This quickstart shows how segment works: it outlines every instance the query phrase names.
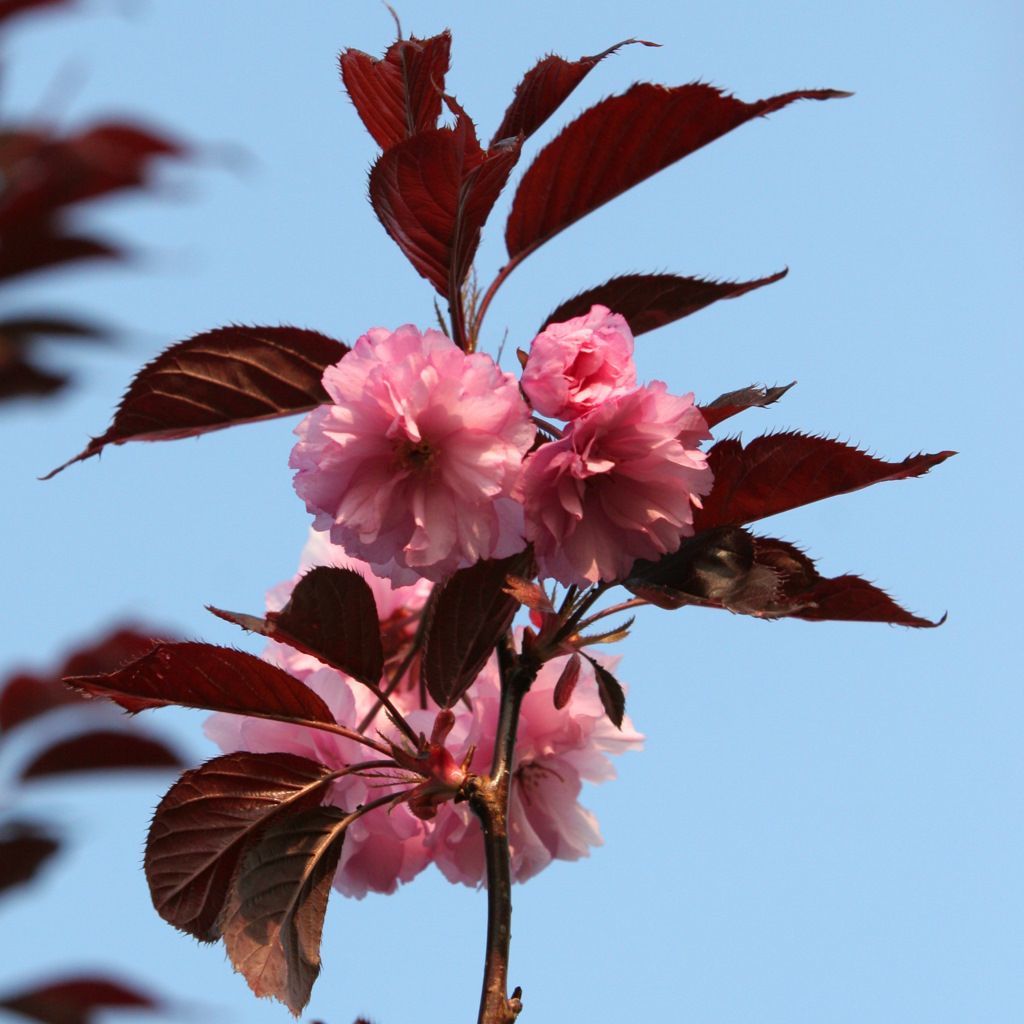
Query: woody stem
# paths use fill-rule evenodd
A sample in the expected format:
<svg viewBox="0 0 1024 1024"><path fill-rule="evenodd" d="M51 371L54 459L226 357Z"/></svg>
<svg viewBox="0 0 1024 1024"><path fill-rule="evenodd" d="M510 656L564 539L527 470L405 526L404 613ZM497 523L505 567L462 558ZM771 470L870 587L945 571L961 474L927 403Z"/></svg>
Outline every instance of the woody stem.
<svg viewBox="0 0 1024 1024"><path fill-rule="evenodd" d="M508 966L511 931L511 869L508 836L508 813L517 727L522 700L533 681L539 666L513 653L510 640L507 636L498 648L501 683L501 699L492 766L489 776L475 778L469 790L469 804L482 823L487 876L488 914L485 960L478 1024L513 1024L522 1008L517 987L510 998L507 993Z"/></svg>

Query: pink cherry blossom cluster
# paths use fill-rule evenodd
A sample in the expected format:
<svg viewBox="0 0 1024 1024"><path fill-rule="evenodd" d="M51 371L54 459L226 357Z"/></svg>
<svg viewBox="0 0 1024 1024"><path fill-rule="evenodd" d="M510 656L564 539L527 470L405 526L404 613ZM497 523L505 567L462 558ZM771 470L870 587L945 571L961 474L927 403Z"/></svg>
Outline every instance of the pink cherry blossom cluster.
<svg viewBox="0 0 1024 1024"><path fill-rule="evenodd" d="M586 315L547 328L532 342L520 382L483 353L465 353L443 334L406 325L393 332L372 328L322 379L332 403L318 407L299 425L292 457L297 492L331 540L397 586L423 579L437 581L482 559L506 557L533 543L541 577L577 586L624 579L636 558L652 559L676 549L693 530L692 509L711 488L711 474L699 443L710 435L691 395L671 395L662 381L638 387L631 332L624 318L596 305ZM536 419L534 413L565 421L564 428Z"/></svg>
<svg viewBox="0 0 1024 1024"><path fill-rule="evenodd" d="M559 657L545 664L522 703L510 804L509 830L513 880L524 881L556 859L577 860L602 841L595 817L578 802L583 781L602 782L616 775L608 756L641 747L642 739L627 716L619 730L610 723L600 703L592 668L585 661L570 704L558 710L552 694L567 658ZM434 862L450 881L476 886L485 882L483 843L479 826L465 805L446 800L424 812L406 801L361 817L348 830L334 884L344 894L360 898L368 892L390 893ZM274 720L215 714L206 723L206 734L225 751L288 752L340 769L366 761L365 751L355 740ZM469 768L478 774L488 771L501 698L497 662L492 658L472 685L470 705L457 704L447 725L444 748L458 762L472 752ZM302 557L302 569L325 564L362 570L373 591L380 620L399 642L411 639L430 584L397 589L368 572L368 567L348 557L321 533L313 532ZM358 682L289 647L272 643L263 656L292 674L323 698L338 722L358 725L373 711L376 698ZM408 790L408 780L384 771L343 777L334 783L329 801L348 810L384 795ZM439 715L437 707L422 704L416 672L391 698L413 728L429 736ZM270 591L268 606L272 611L284 605L298 577ZM397 745L402 742L397 730L381 714L370 725Z"/></svg>

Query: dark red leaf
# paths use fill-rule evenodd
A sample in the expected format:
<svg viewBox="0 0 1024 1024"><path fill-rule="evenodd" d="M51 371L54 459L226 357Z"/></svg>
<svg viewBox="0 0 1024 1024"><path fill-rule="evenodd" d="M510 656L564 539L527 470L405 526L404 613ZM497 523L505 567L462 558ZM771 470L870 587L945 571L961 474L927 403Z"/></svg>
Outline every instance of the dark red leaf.
<svg viewBox="0 0 1024 1024"><path fill-rule="evenodd" d="M919 476L956 453L950 451L909 457L898 464L887 462L835 440L792 433L778 433L757 438L745 447L736 439L721 440L708 452L708 463L714 474L713 490L704 500L702 509L695 509L695 525L698 532L719 526L743 524L829 497L850 492L879 482Z"/></svg>
<svg viewBox="0 0 1024 1024"><path fill-rule="evenodd" d="M595 673L599 696L604 710L610 720L617 728L621 729L625 711L625 695L621 685L616 678L595 659L588 655L584 655L593 667Z"/></svg>
<svg viewBox="0 0 1024 1024"><path fill-rule="evenodd" d="M51 675L18 674L10 678L0 691L0 731L7 731L52 709L72 703L80 703L83 698L63 684L64 675L91 675L112 671L150 651L162 638L133 627L120 627L103 636L98 642L73 650L65 659L61 668Z"/></svg>
<svg viewBox="0 0 1024 1024"><path fill-rule="evenodd" d="M573 62L556 55L547 55L527 72L516 88L514 98L492 140L491 145L501 140L521 135L527 139L547 120L597 64L623 47L632 44L655 46L660 44L634 39L628 39L615 44L599 54L582 57Z"/></svg>
<svg viewBox="0 0 1024 1024"><path fill-rule="evenodd" d="M58 851L60 845L47 830L29 822L9 822L0 827L0 893L28 882L34 878L44 863Z"/></svg>
<svg viewBox="0 0 1024 1024"><path fill-rule="evenodd" d="M352 569L318 566L306 573L295 587L287 604L280 612L269 612L264 619L209 608L218 616L281 643L297 648L344 672L373 686L379 684L384 665L384 654L379 621L372 590L361 575Z"/></svg>
<svg viewBox="0 0 1024 1024"><path fill-rule="evenodd" d="M494 650L499 639L509 627L520 603L506 591L508 576L527 577L533 576L533 555L529 550L502 560L482 560L475 565L457 572L435 592L430 609L421 669L428 691L435 702L443 709L454 706L472 683Z"/></svg>
<svg viewBox="0 0 1024 1024"><path fill-rule="evenodd" d="M634 335L645 333L693 313L719 300L734 298L782 279L789 271L784 270L768 277L744 282L718 282L705 279L665 274L625 275L613 278L602 285L588 290L563 303L547 317L544 325L564 322L575 317L585 315L593 305L600 304L624 316Z"/></svg>
<svg viewBox="0 0 1024 1024"><path fill-rule="evenodd" d="M230 891L221 924L228 956L257 996L271 996L284 1002L297 1016L307 1002L320 968L319 947L331 882L339 860L344 836L345 812L333 806L321 806L276 819L244 852Z"/></svg>
<svg viewBox="0 0 1024 1024"><path fill-rule="evenodd" d="M348 48L340 55L340 67L343 83L363 123L381 148L385 150L420 132L436 128L441 111L446 75L449 68L451 35L447 30L439 35L422 40L413 37L407 40L399 39L390 46L381 60L358 50Z"/></svg>
<svg viewBox="0 0 1024 1024"><path fill-rule="evenodd" d="M34 340L37 336L58 338L96 340L107 336L107 330L95 324L83 321L45 315L10 318L0 321L0 337L18 343L27 340Z"/></svg>
<svg viewBox="0 0 1024 1024"><path fill-rule="evenodd" d="M334 719L323 700L310 689L281 669L245 652L208 644L188 642L159 644L150 653L111 674L68 677L65 682L89 696L110 698L131 713L150 708L174 705L302 723L334 724Z"/></svg>
<svg viewBox="0 0 1024 1024"><path fill-rule="evenodd" d="M94 1024L101 1012L109 1008L128 1007L156 1010L161 1006L155 998L123 984L101 977L83 976L62 979L24 991L0 997L0 1007L44 1024Z"/></svg>
<svg viewBox="0 0 1024 1024"><path fill-rule="evenodd" d="M701 82L672 88L641 82L623 94L604 100L587 110L541 151L520 182L505 231L508 254L516 263L572 223L652 175L754 117L771 113L799 99L828 99L848 95L831 89L792 92L747 104Z"/></svg>
<svg viewBox="0 0 1024 1024"><path fill-rule="evenodd" d="M204 942L220 938L218 919L243 848L280 813L318 805L332 776L330 768L288 753L259 754L240 752L218 757L187 773L165 794L154 815L146 847L145 870L154 906L164 920Z"/></svg>
<svg viewBox="0 0 1024 1024"><path fill-rule="evenodd" d="M679 550L655 562L637 561L626 588L661 608L673 609L689 605L712 607L768 619L790 617L812 620L874 621L916 627L932 627L941 624L910 614L875 586L855 576L846 575L830 579L821 577L812 560L796 546L777 539L755 537L739 527L724 527L703 532L685 540Z"/></svg>
<svg viewBox="0 0 1024 1024"><path fill-rule="evenodd" d="M426 278L442 296L451 299L457 294L472 264L484 224L519 155L521 139L503 143L482 154L469 121L462 116L455 127L425 131L386 150L371 170L369 188L370 199L378 218L420 275Z"/></svg>
<svg viewBox="0 0 1024 1024"><path fill-rule="evenodd" d="M5 233L0 251L0 279L6 279L30 272L52 268L62 264L92 259L116 259L122 256L121 251L114 246L92 238L58 234L47 228L42 230L20 231L12 235Z"/></svg>
<svg viewBox="0 0 1024 1024"><path fill-rule="evenodd" d="M22 780L73 772L121 769L181 768L182 763L178 755L159 740L122 731L108 730L97 730L81 734L56 742L30 761L20 774Z"/></svg>
<svg viewBox="0 0 1024 1024"><path fill-rule="evenodd" d="M47 475L47 479L74 463L98 454L107 445L142 440L168 440L193 436L225 427L304 412L328 400L320 380L326 367L338 362L348 351L348 346L317 332L293 327L226 327L203 333L172 346L136 374L106 433L91 440L82 452Z"/></svg>
<svg viewBox="0 0 1024 1024"><path fill-rule="evenodd" d="M795 383L795 381L787 385L770 387L752 386L724 394L708 405L699 407L709 428L749 408L758 407L765 407L778 401Z"/></svg>

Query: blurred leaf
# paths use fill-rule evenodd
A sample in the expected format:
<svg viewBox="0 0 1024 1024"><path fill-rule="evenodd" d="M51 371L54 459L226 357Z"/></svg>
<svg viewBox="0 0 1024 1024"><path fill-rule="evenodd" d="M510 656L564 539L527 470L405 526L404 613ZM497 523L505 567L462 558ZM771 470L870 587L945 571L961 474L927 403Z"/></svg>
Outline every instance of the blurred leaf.
<svg viewBox="0 0 1024 1024"><path fill-rule="evenodd" d="M831 89L792 92L747 104L701 82L672 88L641 83L588 109L541 151L518 185L506 229L506 245L510 259L516 263L575 221L652 175L754 117L769 114L799 99L823 100L848 95Z"/></svg>
<svg viewBox="0 0 1024 1024"><path fill-rule="evenodd" d="M300 650L349 675L375 686L379 684L384 665L384 654L379 621L373 593L363 577L355 570L324 566L318 566L306 573L296 585L286 606L279 612L269 612L264 619L210 608L213 613L244 628Z"/></svg>
<svg viewBox="0 0 1024 1024"><path fill-rule="evenodd" d="M30 761L20 774L20 779L25 780L66 773L118 769L180 768L183 764L177 754L161 741L119 730L93 730L55 742Z"/></svg>
<svg viewBox="0 0 1024 1024"><path fill-rule="evenodd" d="M708 464L715 476L712 491L703 501L703 509L695 509L694 518L696 532L719 526L743 524L829 497L846 493L883 481L920 476L955 453L950 451L912 456L898 463L885 462L849 445L831 439L786 432L757 437L745 447L736 439L719 441L708 453Z"/></svg>
<svg viewBox="0 0 1024 1024"><path fill-rule="evenodd" d="M4 233L0 237L0 279L7 279L31 272L53 268L63 264L93 259L119 259L123 254L117 247L90 237L59 234L48 228Z"/></svg>
<svg viewBox="0 0 1024 1024"><path fill-rule="evenodd" d="M563 322L586 313L597 303L624 316L633 334L638 335L655 329L698 311L719 300L734 298L782 279L789 271L784 270L767 277L744 282L718 282L705 279L667 274L634 274L615 277L601 285L583 292L562 304L547 317L544 325Z"/></svg>
<svg viewBox="0 0 1024 1024"><path fill-rule="evenodd" d="M658 44L636 39L627 39L613 45L601 53L571 61L553 54L543 58L526 73L516 88L514 97L492 139L491 146L502 140L522 135L524 139L534 134L565 100L596 65L625 46L635 44L654 47Z"/></svg>
<svg viewBox="0 0 1024 1024"><path fill-rule="evenodd" d="M11 888L25 884L34 878L41 868L59 849L60 845L48 830L32 822L12 821L0 826L0 894Z"/></svg>
<svg viewBox="0 0 1024 1024"><path fill-rule="evenodd" d="M749 408L756 407L763 407L773 404L781 398L796 382L787 385L770 387L752 386L727 393L720 396L708 405L698 407L709 428Z"/></svg>
<svg viewBox="0 0 1024 1024"><path fill-rule="evenodd" d="M501 560L483 560L454 574L436 590L430 609L421 669L428 692L441 709L454 706L472 683L493 652L499 639L508 629L520 603L506 591L508 577L527 577L533 574L533 551L528 550Z"/></svg>
<svg viewBox="0 0 1024 1024"><path fill-rule="evenodd" d="M172 440L240 424L304 412L329 400L320 382L325 368L339 361L349 350L344 344L317 332L293 327L226 327L212 330L171 346L137 373L105 434L91 440L83 451L43 478L48 479L68 466L97 454L108 445L143 440Z"/></svg>
<svg viewBox="0 0 1024 1024"><path fill-rule="evenodd" d="M105 1009L133 1007L140 1009L158 1010L161 1006L156 999L118 982L95 976L80 976L60 979L42 986L0 997L0 1007L43 1024L97 1024Z"/></svg>
<svg viewBox="0 0 1024 1024"><path fill-rule="evenodd" d="M450 57L451 35L447 32L422 40L416 38L400 39L391 44L381 60L355 49L347 49L340 55L340 67L343 83L364 125L382 149L386 150L411 136L437 127Z"/></svg>
<svg viewBox="0 0 1024 1024"><path fill-rule="evenodd" d="M0 23L17 14L33 11L38 8L54 7L63 4L67 4L70 0L0 0Z"/></svg>
<svg viewBox="0 0 1024 1024"><path fill-rule="evenodd" d="M148 652L165 637L159 637L135 627L124 626L115 629L104 635L97 642L77 648L68 655L59 669L48 676L22 673L10 677L0 688L0 732L7 732L19 725L58 707L81 703L83 697L63 684L64 675L90 675L111 671Z"/></svg>
<svg viewBox="0 0 1024 1024"><path fill-rule="evenodd" d="M250 654L229 648L200 643L160 643L154 650L116 672L102 675L80 675L67 678L66 683L93 697L108 697L132 713L151 708L174 705L302 723L334 724L334 718L320 697L288 673Z"/></svg>
<svg viewBox="0 0 1024 1024"><path fill-rule="evenodd" d="M162 799L153 817L146 848L145 870L155 909L166 922L204 942L220 938L218 919L243 848L281 812L298 810L319 804L332 774L330 768L288 753L262 754L239 752L215 758L182 776Z"/></svg>
<svg viewBox="0 0 1024 1024"><path fill-rule="evenodd" d="M325 911L344 836L345 812L331 805L301 811L273 821L260 837L250 843L239 864L223 914L222 929L229 958L257 996L271 996L283 1002L297 1015L308 1001L321 965L319 951Z"/></svg>

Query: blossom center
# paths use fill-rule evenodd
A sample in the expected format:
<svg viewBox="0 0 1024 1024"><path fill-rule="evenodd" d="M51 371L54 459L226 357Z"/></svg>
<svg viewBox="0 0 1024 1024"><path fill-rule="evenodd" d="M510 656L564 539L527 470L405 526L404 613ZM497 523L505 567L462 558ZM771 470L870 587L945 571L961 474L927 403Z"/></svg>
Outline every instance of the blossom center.
<svg viewBox="0 0 1024 1024"><path fill-rule="evenodd" d="M417 441L407 438L397 443L395 447L395 453L400 466L416 473L423 473L430 470L436 459L436 451L427 440L421 439Z"/></svg>

